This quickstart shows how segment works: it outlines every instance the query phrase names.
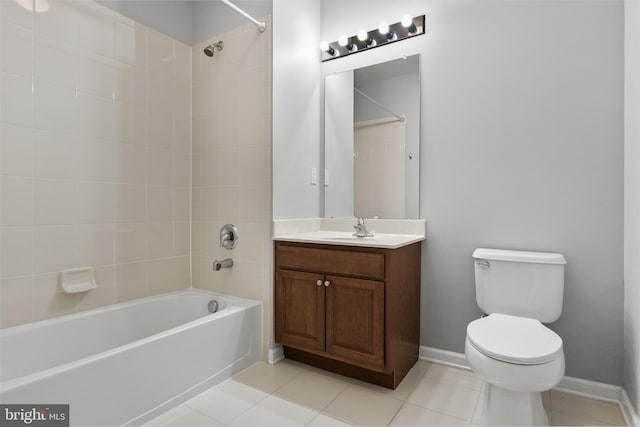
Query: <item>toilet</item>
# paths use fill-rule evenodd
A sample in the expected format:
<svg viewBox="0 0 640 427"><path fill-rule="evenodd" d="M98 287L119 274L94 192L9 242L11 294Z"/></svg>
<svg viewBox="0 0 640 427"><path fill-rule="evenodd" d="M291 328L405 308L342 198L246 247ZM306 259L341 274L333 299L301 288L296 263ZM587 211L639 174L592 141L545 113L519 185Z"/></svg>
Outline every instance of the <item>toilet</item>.
<svg viewBox="0 0 640 427"><path fill-rule="evenodd" d="M565 363L562 338L543 324L555 322L562 313L565 259L562 254L489 249L478 248L474 252L476 300L479 308L487 315L468 324L465 345L465 353L469 366L484 382L474 422L481 425L550 425L542 404L541 392L553 388L564 377Z"/></svg>

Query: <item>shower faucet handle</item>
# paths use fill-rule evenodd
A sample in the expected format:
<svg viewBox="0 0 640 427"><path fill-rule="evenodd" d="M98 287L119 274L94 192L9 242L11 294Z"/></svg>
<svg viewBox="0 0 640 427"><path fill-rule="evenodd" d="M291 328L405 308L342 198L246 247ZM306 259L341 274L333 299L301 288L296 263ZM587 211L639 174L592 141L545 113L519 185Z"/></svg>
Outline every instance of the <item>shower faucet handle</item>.
<svg viewBox="0 0 640 427"><path fill-rule="evenodd" d="M239 241L239 236L237 227L232 224L225 224L220 231L220 247L230 250L234 249L237 245Z"/></svg>

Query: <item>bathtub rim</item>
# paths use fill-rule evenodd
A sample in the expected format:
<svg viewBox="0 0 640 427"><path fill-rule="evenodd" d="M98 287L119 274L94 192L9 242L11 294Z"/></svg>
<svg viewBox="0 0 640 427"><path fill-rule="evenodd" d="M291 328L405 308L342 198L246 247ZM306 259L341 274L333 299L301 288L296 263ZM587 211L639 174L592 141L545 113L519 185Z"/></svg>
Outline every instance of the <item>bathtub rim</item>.
<svg viewBox="0 0 640 427"><path fill-rule="evenodd" d="M46 322L58 323L82 318L96 313L112 311L122 307L138 305L150 301L167 298L174 296L185 296L197 294L216 296L226 301L226 307L218 312L209 314L174 327L111 349L32 373L0 382L0 391L4 392L9 391L27 384L33 381L46 376L65 372L75 368L143 345L155 340L170 336L211 321L232 315L242 310L264 305L262 301L239 297L202 289L192 288L185 288L180 290L127 301L85 311L43 320L0 330L0 336L4 336L6 332L10 335L34 328Z"/></svg>

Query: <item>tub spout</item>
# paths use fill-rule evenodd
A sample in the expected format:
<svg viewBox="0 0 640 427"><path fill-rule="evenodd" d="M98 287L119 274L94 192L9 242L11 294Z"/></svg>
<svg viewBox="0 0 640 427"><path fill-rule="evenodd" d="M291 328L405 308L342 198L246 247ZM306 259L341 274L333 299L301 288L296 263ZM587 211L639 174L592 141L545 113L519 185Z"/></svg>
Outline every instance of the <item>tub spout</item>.
<svg viewBox="0 0 640 427"><path fill-rule="evenodd" d="M230 258L222 260L215 260L213 264L213 270L215 271L219 271L223 268L231 268L233 265L233 260Z"/></svg>

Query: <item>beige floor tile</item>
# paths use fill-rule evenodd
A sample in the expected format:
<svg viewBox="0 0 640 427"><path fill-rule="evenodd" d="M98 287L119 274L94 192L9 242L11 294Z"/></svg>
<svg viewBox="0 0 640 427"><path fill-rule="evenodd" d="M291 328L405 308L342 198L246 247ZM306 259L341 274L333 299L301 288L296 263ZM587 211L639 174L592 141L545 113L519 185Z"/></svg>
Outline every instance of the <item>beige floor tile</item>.
<svg viewBox="0 0 640 427"><path fill-rule="evenodd" d="M409 372L395 390L394 390L360 381L353 381L357 385L399 400L406 400L409 396L416 388L423 378L426 370L421 369L417 364Z"/></svg>
<svg viewBox="0 0 640 427"><path fill-rule="evenodd" d="M426 362L419 362L395 392L295 362L285 360L274 366L258 363L230 379L219 384L175 408L148 422L146 426L211 425L311 425L315 426L370 425L435 425L477 425L475 410L480 393L477 389L477 380L471 373ZM552 425L624 425L624 419L618 405L552 390L542 394L544 405ZM401 398L414 388L404 404ZM318 412L324 407L323 413Z"/></svg>
<svg viewBox="0 0 640 427"><path fill-rule="evenodd" d="M433 363L421 360L418 360L415 366L416 367L423 373L426 373L432 364Z"/></svg>
<svg viewBox="0 0 640 427"><path fill-rule="evenodd" d="M290 381L276 390L273 394L286 400L318 411L322 410L343 391L349 386L349 383L339 380L327 375L310 371L305 371L295 377Z"/></svg>
<svg viewBox="0 0 640 427"><path fill-rule="evenodd" d="M269 394L233 380L229 379L202 393L186 402L185 405L226 424L230 423L235 418L252 407L260 401L266 398Z"/></svg>
<svg viewBox="0 0 640 427"><path fill-rule="evenodd" d="M338 427L339 426L351 426L351 424L346 423L335 418L330 417L324 414L318 414L311 422L306 425L311 426L328 426L326 427L334 426Z"/></svg>
<svg viewBox="0 0 640 427"><path fill-rule="evenodd" d="M468 421L415 405L405 402L400 410L393 419L390 425L395 426L465 426L470 425Z"/></svg>
<svg viewBox="0 0 640 427"><path fill-rule="evenodd" d="M552 416L557 413L572 414L581 416L585 420L593 421L613 425L625 425L624 418L618 404L614 403L600 401L553 390L550 393L550 399ZM562 417L558 414L556 418Z"/></svg>
<svg viewBox="0 0 640 427"><path fill-rule="evenodd" d="M482 388L483 381L471 371L446 366L437 364L432 364L427 371L426 378L434 382L440 383L443 382L458 384L472 389L480 391Z"/></svg>
<svg viewBox="0 0 640 427"><path fill-rule="evenodd" d="M542 396L543 406L548 413L551 409L551 405L550 398L551 400L550 393L552 392L548 391L546 391L541 393Z"/></svg>
<svg viewBox="0 0 640 427"><path fill-rule="evenodd" d="M287 401L273 395L266 398L233 420L229 425L236 426L301 426L311 422L318 412Z"/></svg>
<svg viewBox="0 0 640 427"><path fill-rule="evenodd" d="M433 410L468 421L471 421L478 399L480 391L457 384L443 381L434 382L432 378L425 376L416 389L408 398L407 402Z"/></svg>
<svg viewBox="0 0 640 427"><path fill-rule="evenodd" d="M356 385L350 385L324 410L324 414L341 420L351 424L373 426L388 425L393 417L402 405L402 401L398 400Z"/></svg>
<svg viewBox="0 0 640 427"><path fill-rule="evenodd" d="M220 426L225 424L223 424L201 413L183 405L179 405L156 418L143 425L146 426Z"/></svg>
<svg viewBox="0 0 640 427"><path fill-rule="evenodd" d="M267 393L271 393L288 382L303 371L303 369L285 360L282 360L274 365L270 365L264 362L259 362L239 373L234 376L233 380L263 391Z"/></svg>

